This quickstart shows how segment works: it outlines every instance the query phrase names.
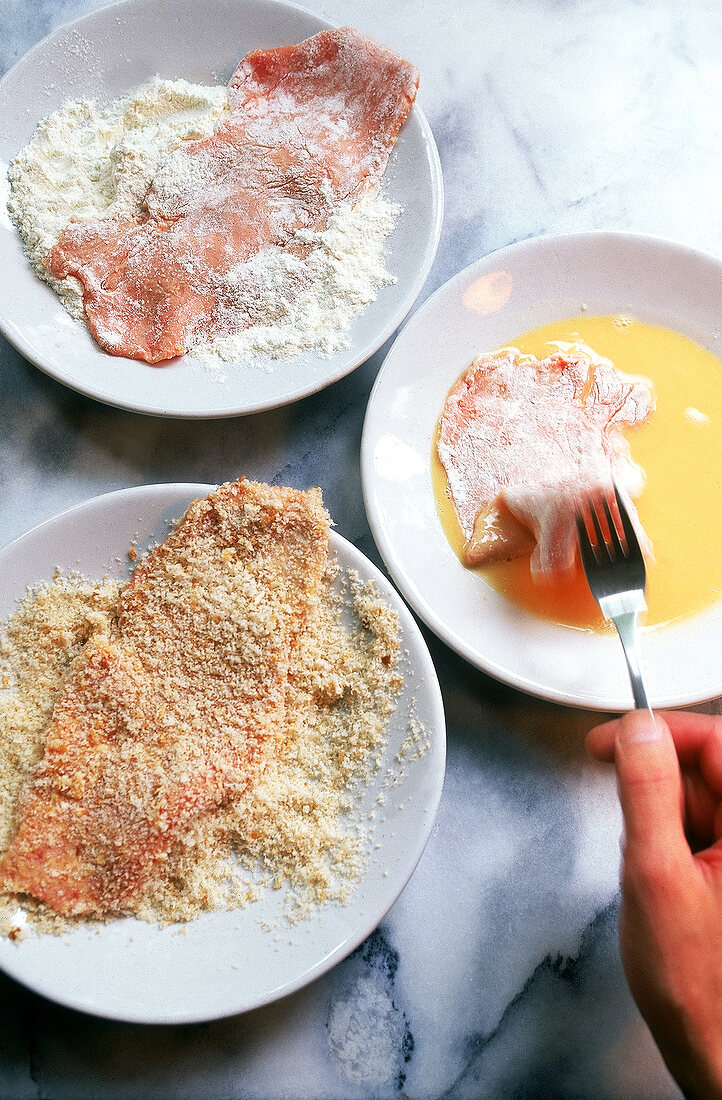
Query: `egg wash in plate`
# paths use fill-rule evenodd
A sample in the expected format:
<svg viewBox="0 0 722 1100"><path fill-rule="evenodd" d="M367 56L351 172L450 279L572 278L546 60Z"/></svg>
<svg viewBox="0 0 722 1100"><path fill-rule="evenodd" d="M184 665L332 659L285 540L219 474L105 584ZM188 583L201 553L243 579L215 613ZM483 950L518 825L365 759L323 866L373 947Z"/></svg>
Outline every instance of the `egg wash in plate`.
<svg viewBox="0 0 722 1100"><path fill-rule="evenodd" d="M624 430L633 458L647 474L643 493L636 501L642 525L654 545L654 559L647 563L645 628L657 627L702 610L722 597L722 511L719 507L719 474L713 456L722 453L722 365L710 352L672 330L619 315L589 317L585 311L579 316L552 323L521 335L511 342L520 352L540 358L578 346L609 359L624 377L639 377L651 383L655 407L646 422ZM475 568L505 597L530 612L566 625L603 630L605 624L578 562L572 576L531 578L528 554L514 560ZM449 495L445 473L434 447L431 456L434 490L442 524L455 553L461 555L464 540Z"/></svg>
<svg viewBox="0 0 722 1100"><path fill-rule="evenodd" d="M564 704L617 712L633 705L622 649L612 630L562 626L559 615L539 613L502 594L500 586L464 566L448 539L437 506L431 467L439 418L451 388L479 354L520 344L524 333L531 335L521 351L548 355L547 341L575 336L615 362L624 374L651 378L660 408L668 384L653 361L662 356L673 358L694 344L701 350L700 375L708 396L715 395L721 355L719 303L722 292L722 266L717 258L661 239L634 234L601 231L530 239L493 253L464 269L432 295L405 325L387 356L370 397L362 438L362 475L365 506L375 540L391 575L414 610L442 640L479 669L519 689ZM711 587L699 594L696 611L669 604L660 580L650 571L650 600L655 627L644 632L642 663L653 706L681 706L716 697L722 690L722 599L714 599L714 577L707 577ZM705 398L693 385L679 392L672 419L665 424L656 413L629 435L633 460L647 470L647 487L638 502L651 538L659 544L657 569L664 567L665 524L676 513L680 527L689 522L680 509L693 492L685 482L700 480L682 467L674 490L652 489L652 473L668 464L675 470L678 452L691 444L673 439L656 468L655 436L698 432L698 455L706 450ZM651 341L644 362L630 364L626 353L604 341L594 319L633 318L629 331L610 329L623 345L644 333ZM685 573L703 572L695 564L705 561L705 528L694 530L691 517ZM670 384L686 379L685 368L670 368ZM706 461L714 478L715 452Z"/></svg>

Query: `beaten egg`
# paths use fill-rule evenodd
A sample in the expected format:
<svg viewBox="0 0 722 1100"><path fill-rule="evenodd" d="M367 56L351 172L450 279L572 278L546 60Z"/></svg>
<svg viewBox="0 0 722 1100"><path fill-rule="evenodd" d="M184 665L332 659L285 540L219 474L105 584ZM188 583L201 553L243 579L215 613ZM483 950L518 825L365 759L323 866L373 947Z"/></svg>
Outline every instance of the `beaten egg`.
<svg viewBox="0 0 722 1100"><path fill-rule="evenodd" d="M621 374L650 381L656 406L645 423L624 431L634 460L646 471L646 486L636 502L643 527L654 545L654 560L647 563L647 627L657 627L701 610L722 597L722 362L692 340L672 330L625 316L580 316L533 329L512 341L514 348L541 359L569 344L584 345L610 360ZM600 629L603 619L590 592L578 562L572 575L541 580L531 578L528 555L512 561L478 567L476 571L510 601L539 616L573 627ZM450 498L445 472L433 447L432 478L438 511L448 540L459 558L465 541Z"/></svg>

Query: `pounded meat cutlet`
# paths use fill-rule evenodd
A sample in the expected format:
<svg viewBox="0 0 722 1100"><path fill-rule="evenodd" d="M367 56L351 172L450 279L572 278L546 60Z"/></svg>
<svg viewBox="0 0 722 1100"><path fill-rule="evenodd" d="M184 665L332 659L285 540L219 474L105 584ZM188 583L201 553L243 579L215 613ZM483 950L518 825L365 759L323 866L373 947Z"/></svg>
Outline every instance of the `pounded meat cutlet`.
<svg viewBox="0 0 722 1100"><path fill-rule="evenodd" d="M264 754L276 752L284 705L284 695L295 646L318 605L327 553L329 521L318 491L303 492L242 481L226 485L191 506L174 532L142 563L120 598L117 628L111 635L89 642L74 665L56 704L48 727L44 758L22 796L18 833L0 861L0 883L4 889L35 896L62 914L99 914L126 910L190 820L240 795L263 766Z"/></svg>
<svg viewBox="0 0 722 1100"><path fill-rule="evenodd" d="M579 495L610 485L613 475L621 488L647 553L652 547L642 530L629 494L637 495L643 486L643 473L633 461L621 427L642 423L652 409L648 387L623 380L606 360L591 358L583 352L554 354L542 360L508 351L478 357L450 391L442 413L437 450L446 472L456 513L467 541L464 554L469 566L516 557L533 548L530 564L533 573L557 573L572 565L576 542L574 507Z"/></svg>
<svg viewBox="0 0 722 1100"><path fill-rule="evenodd" d="M180 177L189 181L183 192L166 195L151 185L139 220L92 219L67 226L46 262L55 277L75 276L83 285L85 310L92 335L106 351L154 363L171 358L223 332L222 315L238 293L238 266L265 248L287 248L302 256L311 249L293 239L297 230L323 231L343 201L356 201L381 174L417 92L418 74L415 67L352 28L324 31L297 45L249 53L236 70L230 84L231 118L209 138L190 143L172 153Z"/></svg>

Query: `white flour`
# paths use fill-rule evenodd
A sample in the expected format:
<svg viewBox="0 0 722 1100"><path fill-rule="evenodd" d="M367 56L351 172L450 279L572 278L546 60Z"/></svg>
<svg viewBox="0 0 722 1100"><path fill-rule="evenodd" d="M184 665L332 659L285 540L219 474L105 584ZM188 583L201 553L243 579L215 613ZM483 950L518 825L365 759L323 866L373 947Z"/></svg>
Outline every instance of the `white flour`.
<svg viewBox="0 0 722 1100"><path fill-rule="evenodd" d="M70 313L77 318L84 317L81 285L76 279L55 280L43 263L69 221L112 216L132 216L140 211L142 200L161 161L181 142L210 135L228 109L226 89L158 79L100 109L93 101L71 101L40 122L29 144L11 162L8 175L12 190L7 208L22 238L30 262L37 274L54 288Z"/></svg>
<svg viewBox="0 0 722 1100"><path fill-rule="evenodd" d="M238 321L233 333L191 351L211 367L229 361L253 359L261 363L311 349L326 355L349 345L349 323L358 312L375 299L377 288L395 281L386 270L383 244L386 236L392 231L399 207L382 199L377 188L362 199L355 207L347 206L331 218L329 229L319 233L303 230L296 233L296 239L316 246L304 260L282 249L265 248L243 266L242 278L245 286L239 298Z"/></svg>
<svg viewBox="0 0 722 1100"><path fill-rule="evenodd" d="M40 123L31 141L10 164L11 195L7 207L22 239L32 268L56 291L68 312L83 320L82 285L72 277L56 281L43 263L70 220L137 215L150 184L165 201L188 191L194 159L172 153L185 142L210 135L229 111L226 89L158 79L100 109L93 101L69 102ZM327 355L348 345L351 319L375 298L378 289L395 281L385 267L384 239L392 231L399 208L383 199L377 186L354 207L346 206L335 215L325 233L298 232L295 239L312 250L303 258L276 247L267 247L237 269L238 300L225 335L192 350L210 369L230 361L254 362L270 369L272 361L309 349Z"/></svg>

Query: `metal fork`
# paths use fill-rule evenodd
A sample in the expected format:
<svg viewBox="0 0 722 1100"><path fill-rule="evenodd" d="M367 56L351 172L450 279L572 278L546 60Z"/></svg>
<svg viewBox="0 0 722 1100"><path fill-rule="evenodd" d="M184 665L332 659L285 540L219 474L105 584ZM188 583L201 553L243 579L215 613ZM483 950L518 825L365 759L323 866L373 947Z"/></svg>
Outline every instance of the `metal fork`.
<svg viewBox="0 0 722 1100"><path fill-rule="evenodd" d="M636 708L651 710L641 672L637 650L637 629L639 613L647 609L644 595L646 576L644 560L637 536L616 485L614 492L623 534L622 538L612 514L606 493L600 500L605 524L599 516L599 502L591 497L586 500L586 508L577 509L576 521L581 558L584 570L590 589L606 619L613 621L622 643L627 664ZM586 516L591 518L594 540L590 537Z"/></svg>

